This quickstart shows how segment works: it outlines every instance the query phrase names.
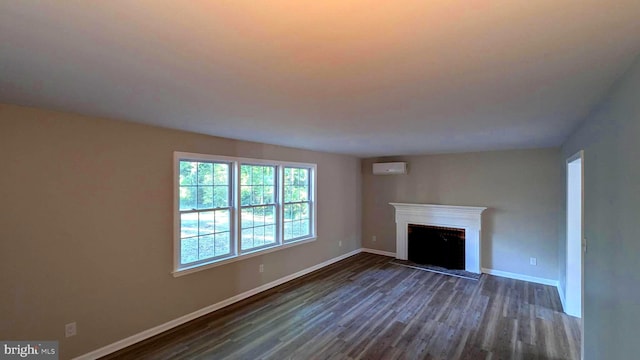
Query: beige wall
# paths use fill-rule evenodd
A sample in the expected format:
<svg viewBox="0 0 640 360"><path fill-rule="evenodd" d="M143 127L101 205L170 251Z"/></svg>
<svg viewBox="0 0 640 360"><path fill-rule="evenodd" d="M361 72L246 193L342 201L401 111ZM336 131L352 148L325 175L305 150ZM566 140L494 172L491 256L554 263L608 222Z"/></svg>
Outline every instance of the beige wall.
<svg viewBox="0 0 640 360"><path fill-rule="evenodd" d="M261 285L356 249L360 247L361 211L361 187L360 162L357 158L225 139L135 124L4 105L0 105L0 153L3 157L0 179L0 198L3 208L0 218L0 262L2 276L0 282L0 339L27 339L60 340L62 358L83 354ZM172 155L175 150L201 153L318 163L318 241L177 278L172 277ZM78 336L64 339L64 323L77 321ZM257 272L259 263L266 265L264 273Z"/></svg>
<svg viewBox="0 0 640 360"><path fill-rule="evenodd" d="M561 170L557 165L560 149L542 149L420 156L367 159L362 162L363 182L363 247L395 252L395 233L394 210L388 202L409 202L453 205L484 206L490 208L483 213L482 267L553 280L557 279L557 243L561 185ZM372 175L371 164L377 161L408 161L409 171L407 175ZM529 265L529 257L537 257L538 266ZM377 237L377 242L372 241L373 234Z"/></svg>
<svg viewBox="0 0 640 360"><path fill-rule="evenodd" d="M584 359L637 359L640 352L640 343L637 338L640 319L640 202L640 57L633 66L624 74L607 95L562 147L563 160L580 150L584 150L583 164L584 180L584 236L587 242L587 251L584 255ZM563 230L558 246L561 254L560 278L564 285L566 273L566 234Z"/></svg>

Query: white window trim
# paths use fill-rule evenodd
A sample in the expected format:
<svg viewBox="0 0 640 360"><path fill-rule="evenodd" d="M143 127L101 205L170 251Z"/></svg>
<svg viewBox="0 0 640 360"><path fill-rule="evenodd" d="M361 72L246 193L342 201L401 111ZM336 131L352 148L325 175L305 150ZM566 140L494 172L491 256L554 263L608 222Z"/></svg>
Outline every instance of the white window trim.
<svg viewBox="0 0 640 360"><path fill-rule="evenodd" d="M174 277L181 276L234 262L304 244L317 240L317 168L317 164L250 158L223 156L175 151L173 158L173 184L174 200L173 211L174 223L173 230L174 252L172 273ZM185 266L181 266L180 259L181 250L179 196L179 164L181 160L224 162L230 163L231 174L232 178L231 183L231 227L230 231L232 252L230 256ZM246 251L240 254L240 240L241 228L240 217L241 211L240 196L241 192L240 179L240 168L241 164L262 165L276 166L276 189L277 193L276 214L276 244L253 251ZM311 200L310 219L311 223L309 236L291 241L284 242L284 219L283 215L284 203L283 195L284 191L283 171L284 167L310 168L310 194Z"/></svg>
<svg viewBox="0 0 640 360"><path fill-rule="evenodd" d="M285 184L283 183L281 187L282 189L282 193L280 199L280 217L283 224L284 224L284 211L285 205L290 204L294 204L295 202L286 202L284 199L284 190ZM315 223L312 217L315 212L315 208L311 205L315 204L315 195L314 198L303 202L296 202L298 203L309 203L310 207L310 226L312 227ZM283 243L292 243L301 240L305 239L307 237L300 237L287 240L284 239L285 234L283 233L281 238ZM311 189L314 185L315 179L310 176L309 179L309 184L310 192L311 194ZM302 169L308 168L307 166L297 167L289 164L288 167ZM284 182L284 176L282 172L280 177ZM310 229L311 234L315 233L311 227ZM283 166L280 171L283 172L285 167ZM315 173L315 169L311 171ZM282 229L284 232L284 225Z"/></svg>

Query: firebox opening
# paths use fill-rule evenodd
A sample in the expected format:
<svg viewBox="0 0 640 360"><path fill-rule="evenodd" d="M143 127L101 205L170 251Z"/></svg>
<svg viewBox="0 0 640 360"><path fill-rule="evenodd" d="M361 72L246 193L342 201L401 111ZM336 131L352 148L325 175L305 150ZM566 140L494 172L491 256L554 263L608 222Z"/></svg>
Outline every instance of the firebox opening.
<svg viewBox="0 0 640 360"><path fill-rule="evenodd" d="M420 264L426 264L443 267L449 269L465 269L465 230L463 229L442 227L425 225L408 224L408 260Z"/></svg>

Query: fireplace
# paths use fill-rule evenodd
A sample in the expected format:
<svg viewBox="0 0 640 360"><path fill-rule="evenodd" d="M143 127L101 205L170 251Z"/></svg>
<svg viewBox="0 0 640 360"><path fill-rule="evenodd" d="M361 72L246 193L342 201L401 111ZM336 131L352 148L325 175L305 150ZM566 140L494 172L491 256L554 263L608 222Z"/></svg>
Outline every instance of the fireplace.
<svg viewBox="0 0 640 360"><path fill-rule="evenodd" d="M402 260L408 260L409 247L408 242L409 224L459 229L464 231L464 270L475 273L481 273L481 214L487 207L457 206L425 204L391 203L395 209L396 231L396 258Z"/></svg>
<svg viewBox="0 0 640 360"><path fill-rule="evenodd" d="M408 260L420 264L425 264L437 266L449 269L460 270L465 270L465 230L463 229L424 225L408 224Z"/></svg>

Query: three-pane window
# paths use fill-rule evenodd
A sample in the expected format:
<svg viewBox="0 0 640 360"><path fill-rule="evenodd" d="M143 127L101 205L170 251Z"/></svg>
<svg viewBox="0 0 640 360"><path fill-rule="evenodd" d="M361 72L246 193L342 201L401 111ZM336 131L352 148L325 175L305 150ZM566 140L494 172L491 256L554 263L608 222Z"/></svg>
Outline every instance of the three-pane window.
<svg viewBox="0 0 640 360"><path fill-rule="evenodd" d="M263 251L271 251L275 248L315 238L315 164L304 164L175 152L174 157L176 176L176 225L174 272L178 272L225 261Z"/></svg>

